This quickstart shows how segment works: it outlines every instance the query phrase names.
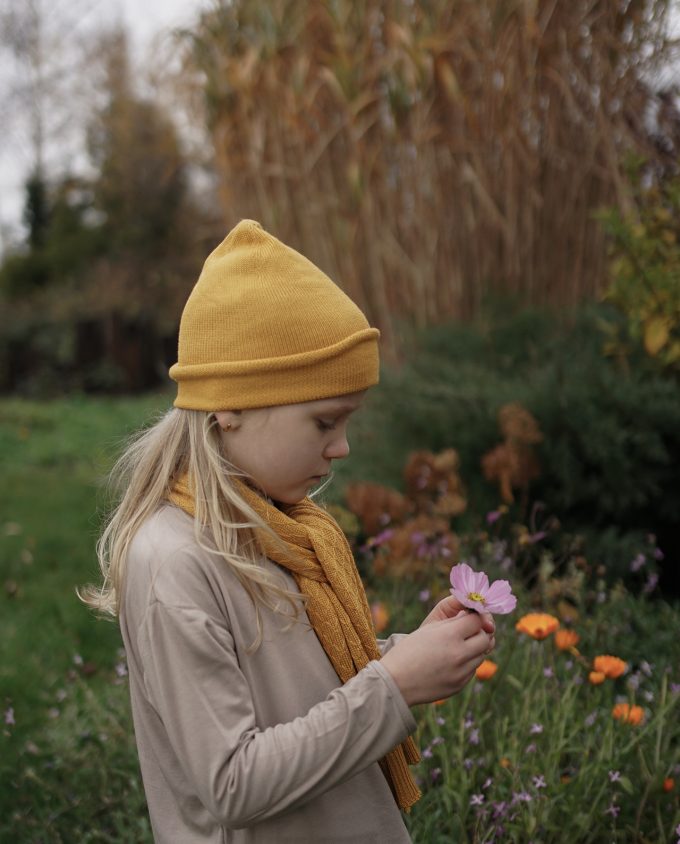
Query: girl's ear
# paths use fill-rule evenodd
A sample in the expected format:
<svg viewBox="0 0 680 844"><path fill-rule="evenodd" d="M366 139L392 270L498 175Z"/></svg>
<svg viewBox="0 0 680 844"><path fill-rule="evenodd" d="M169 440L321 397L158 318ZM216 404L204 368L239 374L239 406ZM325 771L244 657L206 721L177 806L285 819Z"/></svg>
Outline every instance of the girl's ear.
<svg viewBox="0 0 680 844"><path fill-rule="evenodd" d="M214 415L220 427L223 431L229 431L237 429L240 425L240 413L236 411L216 411Z"/></svg>

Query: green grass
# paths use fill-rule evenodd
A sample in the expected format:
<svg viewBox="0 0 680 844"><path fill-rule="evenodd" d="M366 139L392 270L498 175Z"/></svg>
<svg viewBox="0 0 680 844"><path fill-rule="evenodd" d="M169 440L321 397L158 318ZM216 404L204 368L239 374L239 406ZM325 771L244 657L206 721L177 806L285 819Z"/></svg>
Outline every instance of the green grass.
<svg viewBox="0 0 680 844"><path fill-rule="evenodd" d="M133 739L119 632L115 624L96 619L75 597L74 587L98 579L94 546L106 500L104 478L125 436L169 406L170 397L160 394L138 399L66 399L43 403L15 400L0 400L0 464L3 468L0 506L0 700L6 721L0 741L0 841L37 844L84 842L152 842ZM602 599L584 591L579 627L583 660L608 651L625 658L642 681L637 694L648 713L641 729L615 723L609 715L614 699L634 695L624 678L596 687L588 685L586 665L555 653L550 642L532 643L518 637L509 618L500 622L497 675L485 684L473 684L442 707L421 707L418 711L420 744L429 751L417 772L426 793L408 820L416 844L458 841L478 844L491 840L494 802L510 802L522 790L532 797L504 815L505 839L514 842L667 842L680 818L680 712L670 683L680 683L680 630L677 607L629 594L619 588L598 586ZM326 498L338 502L345 483L360 478L399 485L405 449L389 431L390 408L381 409L379 390L353 424L353 458L340 468ZM426 583L372 579L369 583L371 599L383 601L390 608L393 629L412 629L426 611L417 594ZM471 744L466 719L479 729L480 745ZM676 778L675 789L665 793L660 784L666 775ZM622 810L616 819L605 812L613 798ZM521 595L525 607L541 598L535 591ZM608 770L620 770L622 783L610 783ZM540 722L544 730L530 741L531 724ZM485 794L481 808L470 804L476 794ZM535 776L545 776L546 788L533 786ZM649 678L642 670L643 659L653 665ZM590 727L585 720L593 711L598 715ZM542 674L545 666L553 667L553 677Z"/></svg>
<svg viewBox="0 0 680 844"><path fill-rule="evenodd" d="M3 482L0 488L0 605L0 701L5 712L12 707L15 725L5 724L0 757L0 841L99 841L146 840L120 833L121 828L147 829L136 770L125 686L117 684L116 665L121 644L117 625L98 620L75 596L75 587L97 579L98 569L94 549L100 518L97 508L105 505L104 478L124 437L170 403L168 396L156 395L141 399L66 399L42 403L8 399L0 402L0 463L3 467ZM125 796L130 802L118 815L110 806Z"/></svg>

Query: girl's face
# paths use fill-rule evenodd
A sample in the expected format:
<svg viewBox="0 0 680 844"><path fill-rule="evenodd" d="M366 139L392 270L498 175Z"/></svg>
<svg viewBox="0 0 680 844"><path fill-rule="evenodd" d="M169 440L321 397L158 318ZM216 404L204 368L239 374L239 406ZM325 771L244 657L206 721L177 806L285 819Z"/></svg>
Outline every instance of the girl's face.
<svg viewBox="0 0 680 844"><path fill-rule="evenodd" d="M332 460L345 458L349 453L347 429L350 416L361 406L366 390L339 397L289 405L239 411L222 411L214 413L221 428L228 459L239 469L251 477L272 500L286 504L293 504L303 499L331 470Z"/></svg>

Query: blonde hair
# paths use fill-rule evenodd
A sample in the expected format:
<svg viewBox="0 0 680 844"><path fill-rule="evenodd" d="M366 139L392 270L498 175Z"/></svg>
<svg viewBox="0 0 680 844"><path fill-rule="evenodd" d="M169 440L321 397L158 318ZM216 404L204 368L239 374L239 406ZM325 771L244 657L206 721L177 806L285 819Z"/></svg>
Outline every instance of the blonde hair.
<svg viewBox="0 0 680 844"><path fill-rule="evenodd" d="M90 585L77 592L81 600L94 609L110 617L118 616L130 544L139 528L166 500L178 476L188 473L195 499L194 535L199 546L212 553L217 552L231 568L252 600L257 614L257 637L250 649L259 647L262 632L259 608L264 606L295 619L300 612L300 595L290 590L263 566L264 559L255 535L256 529L273 532L239 494L231 478L243 476L225 457L215 416L208 412L172 408L153 425L133 436L111 472L110 483L116 491L118 502L110 515L97 544L97 554L103 578L101 586Z"/></svg>

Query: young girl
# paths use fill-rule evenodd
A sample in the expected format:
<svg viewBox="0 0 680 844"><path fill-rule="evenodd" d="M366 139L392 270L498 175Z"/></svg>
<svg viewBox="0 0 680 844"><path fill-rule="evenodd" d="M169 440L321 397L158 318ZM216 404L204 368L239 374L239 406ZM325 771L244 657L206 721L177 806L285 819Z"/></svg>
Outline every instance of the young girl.
<svg viewBox="0 0 680 844"><path fill-rule="evenodd" d="M90 604L118 614L128 661L132 710L141 768L155 841L164 844L216 842L335 842L399 844L410 840L401 816L420 796L407 766L419 760L411 735L417 725L408 707L453 695L462 689L494 644L492 619L463 611L453 597L441 601L416 632L376 642L366 598L346 539L330 515L306 496L349 451L346 431L368 388L378 382L378 334L348 297L313 264L250 221L242 221L210 255L181 315L178 362L169 372L179 387L173 409L134 442L116 467L125 491L99 543L104 585L86 596Z"/></svg>

